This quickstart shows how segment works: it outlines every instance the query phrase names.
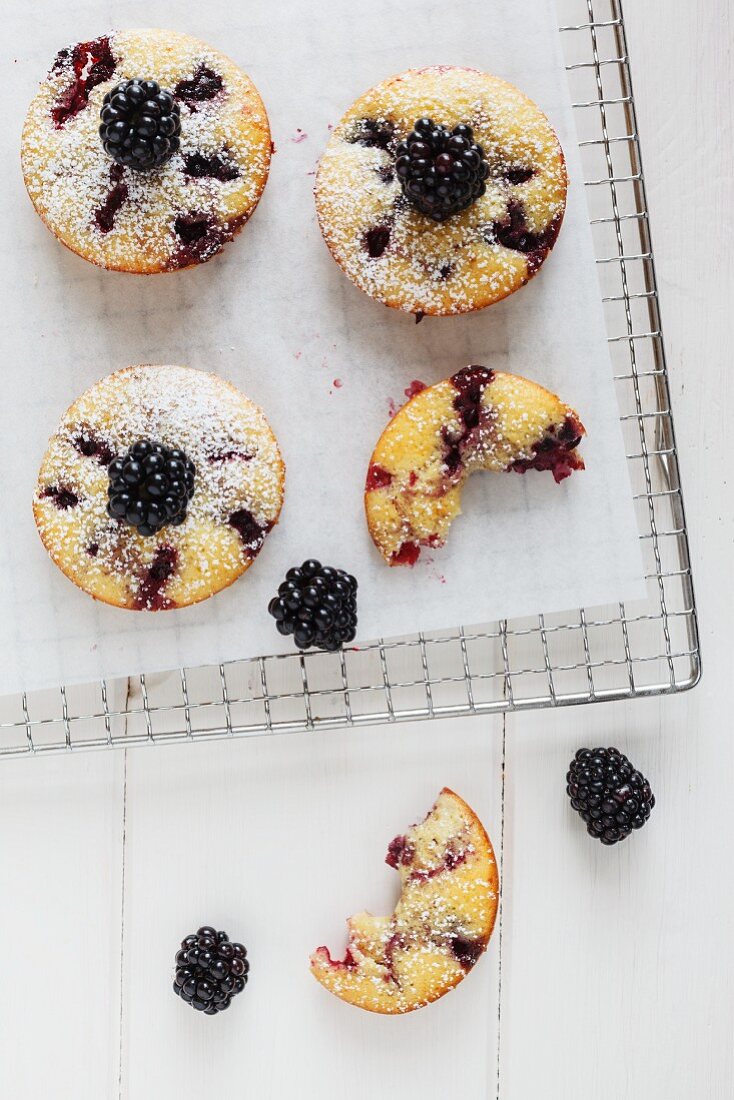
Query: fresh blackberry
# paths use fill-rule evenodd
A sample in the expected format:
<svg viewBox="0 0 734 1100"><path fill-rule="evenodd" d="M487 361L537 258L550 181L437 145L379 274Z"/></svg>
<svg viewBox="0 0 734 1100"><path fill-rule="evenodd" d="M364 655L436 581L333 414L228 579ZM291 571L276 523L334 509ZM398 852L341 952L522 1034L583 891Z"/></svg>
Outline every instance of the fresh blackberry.
<svg viewBox="0 0 734 1100"><path fill-rule="evenodd" d="M173 990L180 998L195 1009L209 1015L213 1015L228 1008L233 997L243 990L247 982L249 967L246 948L240 943L230 942L228 935L209 926L202 926L196 933L185 937L176 956L176 968Z"/></svg>
<svg viewBox="0 0 734 1100"><path fill-rule="evenodd" d="M608 846L626 838L632 830L641 828L648 819L655 802L648 780L634 768L626 756L614 748L578 749L567 774L567 790L572 806L586 823L589 834Z"/></svg>
<svg viewBox="0 0 734 1100"><path fill-rule="evenodd" d="M180 143L180 109L172 94L160 88L157 81L137 78L120 82L104 96L99 132L106 152L118 163L137 170L148 170L162 165L178 150Z"/></svg>
<svg viewBox="0 0 734 1100"><path fill-rule="evenodd" d="M300 649L312 647L335 652L342 644L353 642L356 632L357 617L356 602L357 580L344 571L326 566L315 560L306 560L301 567L290 569L278 590L278 595L271 600L268 609L275 620L277 629L283 635L293 635L296 646Z"/></svg>
<svg viewBox="0 0 734 1100"><path fill-rule="evenodd" d="M449 130L444 126L435 124L429 117L417 120L406 140L397 146L395 167L405 196L421 212L436 221L442 221L468 207L485 192L489 168L482 146L474 142L472 127L462 123Z"/></svg>
<svg viewBox="0 0 734 1100"><path fill-rule="evenodd" d="M113 459L109 466L108 515L137 528L139 534L145 537L153 536L166 526L178 526L185 521L189 502L194 493L196 468L181 449L171 449L148 440L141 440L133 445L124 456Z"/></svg>

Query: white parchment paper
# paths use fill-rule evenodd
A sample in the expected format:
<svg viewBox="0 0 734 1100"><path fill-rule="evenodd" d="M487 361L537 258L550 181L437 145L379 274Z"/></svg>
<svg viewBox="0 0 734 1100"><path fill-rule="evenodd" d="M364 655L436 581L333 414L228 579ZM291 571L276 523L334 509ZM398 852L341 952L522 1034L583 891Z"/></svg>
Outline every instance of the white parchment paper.
<svg viewBox="0 0 734 1100"><path fill-rule="evenodd" d="M238 658L287 649L265 609L286 568L311 555L353 571L360 578L359 635L366 639L643 597L641 561L553 0L523 0L522 19L514 0L373 0L367 5L345 0L253 0L237 6L217 0L198 6L171 2L118 0L111 10L89 0L45 0L41 18L22 0L10 0L4 11L0 250L3 276L0 447L0 693ZM332 125L359 94L395 71L435 63L453 63L487 69L517 84L541 105L562 138L572 182L567 217L556 248L538 278L510 299L474 316L415 321L370 300L347 281L329 255L317 228L312 195L313 173ZM168 26L194 34L231 55L254 78L267 106L277 150L265 195L252 221L220 257L194 271L141 278L98 270L62 249L37 218L25 193L16 153L26 106L61 45L103 34L112 15L119 27ZM263 406L278 436L288 467L285 509L253 569L233 587L196 608L154 615L121 611L98 605L68 582L45 555L32 520L31 498L44 447L62 412L79 393L111 370L139 362L181 363L222 373ZM414 569L388 569L373 548L363 519L362 491L369 455L394 403L413 379L437 382L471 361L523 374L551 388L577 409L589 432L582 450L588 469L557 486L549 474L473 477L446 548L425 555Z"/></svg>

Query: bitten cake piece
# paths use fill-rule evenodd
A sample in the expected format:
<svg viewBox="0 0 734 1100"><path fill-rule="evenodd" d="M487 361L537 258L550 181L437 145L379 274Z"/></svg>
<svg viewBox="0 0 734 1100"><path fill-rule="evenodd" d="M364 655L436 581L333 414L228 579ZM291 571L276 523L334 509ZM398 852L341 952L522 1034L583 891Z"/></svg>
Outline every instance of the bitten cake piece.
<svg viewBox="0 0 734 1100"><path fill-rule="evenodd" d="M385 861L400 873L402 893L391 917L376 917L369 913L358 914L348 920L349 940L344 961L334 961L326 947L320 947L311 958L311 973L332 993L349 1003L376 1013L395 1014L408 1012L433 1002L457 985L471 970L487 946L495 920L499 890L497 869L491 842L473 810L455 793L444 787L425 820L391 842Z"/></svg>
<svg viewBox="0 0 734 1100"><path fill-rule="evenodd" d="M165 610L200 602L232 583L250 567L279 516L283 498L285 469L274 434L261 410L231 384L214 375L179 366L133 366L99 381L69 408L51 439L41 466L33 507L39 534L52 559L70 580L95 598L123 609L152 611Z"/></svg>
<svg viewBox="0 0 734 1100"><path fill-rule="evenodd" d="M209 260L245 224L257 205L267 179L271 155L271 140L266 110L252 81L229 58L194 38L168 30L146 29L117 32L60 50L30 106L23 131L21 158L26 185L37 212L55 235L74 252L103 268L138 273L152 273L188 267Z"/></svg>
<svg viewBox="0 0 734 1100"><path fill-rule="evenodd" d="M511 294L537 273L556 241L565 210L567 178L563 153L552 127L537 105L514 86L488 73L454 66L434 66L402 73L379 84L357 100L334 129L318 170L314 195L322 234L337 263L358 287L384 304L416 314L449 315L481 309Z"/></svg>
<svg viewBox="0 0 734 1100"><path fill-rule="evenodd" d="M418 558L421 546L440 547L445 542L451 523L461 510L461 495L465 481L474 470L506 471L549 470L557 483L585 465L576 450L585 430L575 411L548 390L525 378L479 366L468 366L447 380L422 390L397 412L379 439L368 468L365 492L365 507L369 531L380 553L390 565L413 565Z"/></svg>

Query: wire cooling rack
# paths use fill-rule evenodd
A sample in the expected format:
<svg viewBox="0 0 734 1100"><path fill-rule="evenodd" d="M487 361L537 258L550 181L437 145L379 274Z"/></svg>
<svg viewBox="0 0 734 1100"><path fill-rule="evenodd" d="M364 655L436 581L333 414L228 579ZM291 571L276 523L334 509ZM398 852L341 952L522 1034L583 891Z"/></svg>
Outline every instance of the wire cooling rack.
<svg viewBox="0 0 734 1100"><path fill-rule="evenodd" d="M378 641L339 653L272 656L217 666L60 689L0 700L0 756L18 756L149 743L167 743L564 705L670 693L693 687L700 677L700 658L694 598L635 109L621 0L559 0L560 28L576 117L621 417L646 568L647 596L643 602L489 624L484 627Z"/></svg>

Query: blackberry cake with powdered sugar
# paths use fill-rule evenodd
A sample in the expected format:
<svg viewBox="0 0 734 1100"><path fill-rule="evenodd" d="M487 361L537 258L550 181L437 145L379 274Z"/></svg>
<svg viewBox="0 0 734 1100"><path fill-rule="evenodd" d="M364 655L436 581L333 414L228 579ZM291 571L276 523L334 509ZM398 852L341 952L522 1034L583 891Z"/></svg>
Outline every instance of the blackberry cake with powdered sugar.
<svg viewBox="0 0 734 1100"><path fill-rule="evenodd" d="M231 384L216 376L181 366L133 366L106 377L85 393L69 408L51 439L40 470L33 507L39 534L51 558L68 578L97 600L125 609L159 611L196 604L231 584L252 565L272 527L277 523L283 499L285 469L274 434L261 410Z"/></svg>
<svg viewBox="0 0 734 1100"><path fill-rule="evenodd" d="M448 379L418 391L393 417L379 439L370 461L365 485L365 504L368 529L377 548L389 565L413 565L424 547L437 548L445 543L451 524L460 513L462 491L468 477L476 470L524 473L529 470L550 471L557 483L585 465L576 449L586 431L575 411L546 389L522 377L478 365L466 367Z"/></svg>
<svg viewBox="0 0 734 1100"><path fill-rule="evenodd" d="M364 912L349 918L349 940L344 960L334 960L325 946L318 949L311 958L311 972L326 989L348 1003L376 1013L401 1015L429 1004L454 988L474 967L487 946L494 925L499 895L499 881L494 853L487 832L471 807L450 789L444 788L425 819L392 841L385 861L399 872L402 892L392 915L383 917Z"/></svg>
<svg viewBox="0 0 734 1100"><path fill-rule="evenodd" d="M321 231L337 263L357 286L382 303L420 316L465 313L496 303L527 283L541 268L555 243L565 211L567 177L563 152L549 121L536 104L511 84L479 70L450 66L435 66L406 72L382 82L357 100L335 127L317 172L315 195Z"/></svg>
<svg viewBox="0 0 734 1100"><path fill-rule="evenodd" d="M26 187L38 213L59 240L85 259L109 269L143 274L176 270L205 262L221 250L254 212L267 180L272 149L267 113L253 82L231 59L192 37L167 30L147 29L116 32L60 50L29 109L23 132L21 158Z"/></svg>

